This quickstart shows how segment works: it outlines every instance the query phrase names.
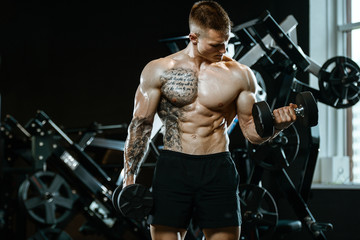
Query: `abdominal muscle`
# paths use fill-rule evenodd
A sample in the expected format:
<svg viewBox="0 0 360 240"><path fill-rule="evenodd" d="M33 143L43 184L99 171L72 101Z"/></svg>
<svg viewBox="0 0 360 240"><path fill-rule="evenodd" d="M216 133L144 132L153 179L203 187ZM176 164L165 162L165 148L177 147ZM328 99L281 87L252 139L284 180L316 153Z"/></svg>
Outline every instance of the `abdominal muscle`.
<svg viewBox="0 0 360 240"><path fill-rule="evenodd" d="M190 154L201 155L228 151L228 145L227 126L235 115L235 106L233 103L234 95L239 91L234 91L232 86L225 88L224 85L233 86L226 72L222 71L222 74L214 76L213 70L219 71L224 69L218 67L214 68L209 67L199 72L190 68L184 67L174 67L164 72L161 76L160 80L162 84L161 91L162 94L158 111L159 116L164 124L165 129L164 140L164 149ZM207 70L212 73L207 74Z"/></svg>
<svg viewBox="0 0 360 240"><path fill-rule="evenodd" d="M179 110L183 113L175 120L178 120L170 123L165 121L164 149L168 150L177 151L189 154L202 155L228 151L228 143L229 141L227 133L227 122L222 113L208 110L204 112L204 107L201 108L201 111L197 111L200 107L194 107L192 111L184 111L184 109Z"/></svg>

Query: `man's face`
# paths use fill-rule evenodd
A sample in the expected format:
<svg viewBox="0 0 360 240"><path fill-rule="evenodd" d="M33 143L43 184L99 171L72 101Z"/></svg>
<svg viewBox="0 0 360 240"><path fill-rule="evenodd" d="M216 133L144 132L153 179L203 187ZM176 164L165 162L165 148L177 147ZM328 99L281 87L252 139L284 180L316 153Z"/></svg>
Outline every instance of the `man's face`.
<svg viewBox="0 0 360 240"><path fill-rule="evenodd" d="M205 34L200 35L198 39L197 46L197 50L200 56L212 62L217 62L222 60L223 56L226 52L227 45L229 40L229 37L230 33L227 33L227 34L211 29L204 31Z"/></svg>

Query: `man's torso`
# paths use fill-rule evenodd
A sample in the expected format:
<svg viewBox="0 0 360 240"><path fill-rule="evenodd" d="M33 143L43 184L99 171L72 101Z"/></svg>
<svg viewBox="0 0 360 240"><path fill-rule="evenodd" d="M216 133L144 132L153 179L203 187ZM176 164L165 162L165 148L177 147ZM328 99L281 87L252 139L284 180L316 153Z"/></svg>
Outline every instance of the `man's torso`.
<svg viewBox="0 0 360 240"><path fill-rule="evenodd" d="M160 78L161 86L161 98L158 110L159 115L165 125L164 148L170 150L193 154L205 154L228 151L228 138L226 131L228 126L236 115L236 106L235 102L239 94L244 87L243 81L239 77L234 70L238 65L233 61L229 60L210 64L204 64L197 67L188 57L180 53L168 58L169 64L162 73Z"/></svg>

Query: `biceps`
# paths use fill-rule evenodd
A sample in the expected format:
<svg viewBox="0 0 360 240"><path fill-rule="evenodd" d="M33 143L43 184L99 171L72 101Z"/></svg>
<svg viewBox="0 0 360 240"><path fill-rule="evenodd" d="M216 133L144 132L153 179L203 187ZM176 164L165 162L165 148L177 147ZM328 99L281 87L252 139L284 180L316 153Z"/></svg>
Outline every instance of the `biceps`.
<svg viewBox="0 0 360 240"><path fill-rule="evenodd" d="M253 92L247 91L243 91L239 96L237 100L237 113L239 120L239 122L240 126L249 124L250 121L251 123L252 117L252 109L253 105L255 102L255 95Z"/></svg>
<svg viewBox="0 0 360 240"><path fill-rule="evenodd" d="M160 98L160 89L155 88L145 89L144 89L140 86L139 86L136 92L133 116L135 118L147 119L152 121L153 118L156 112L157 108Z"/></svg>

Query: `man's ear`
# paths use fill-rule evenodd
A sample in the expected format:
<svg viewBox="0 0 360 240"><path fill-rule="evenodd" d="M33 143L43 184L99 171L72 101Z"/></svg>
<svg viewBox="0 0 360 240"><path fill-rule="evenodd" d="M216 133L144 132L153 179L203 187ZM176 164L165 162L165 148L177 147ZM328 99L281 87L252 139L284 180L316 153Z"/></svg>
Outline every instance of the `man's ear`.
<svg viewBox="0 0 360 240"><path fill-rule="evenodd" d="M198 37L195 33L191 32L189 35L189 40L195 45L196 45L198 41Z"/></svg>

